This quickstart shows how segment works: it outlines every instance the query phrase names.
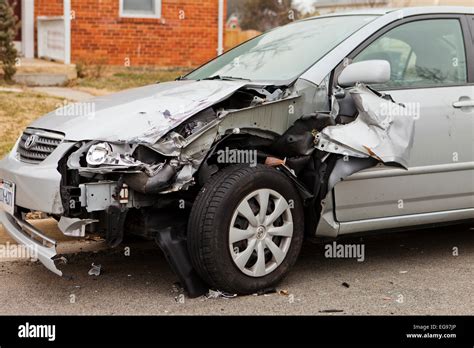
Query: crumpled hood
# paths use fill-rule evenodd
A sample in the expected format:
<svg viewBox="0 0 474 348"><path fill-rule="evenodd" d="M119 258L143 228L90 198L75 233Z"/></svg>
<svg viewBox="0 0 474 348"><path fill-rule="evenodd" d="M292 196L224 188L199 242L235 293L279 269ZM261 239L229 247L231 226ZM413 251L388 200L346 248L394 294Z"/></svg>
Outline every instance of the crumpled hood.
<svg viewBox="0 0 474 348"><path fill-rule="evenodd" d="M155 144L166 133L197 113L225 99L247 84L247 82L235 81L208 80L202 81L189 81L183 80L163 83L147 86L93 99L87 102L66 105L48 114L32 123L30 127L61 132L65 134L65 139L72 141L97 140L116 142L134 142Z"/></svg>

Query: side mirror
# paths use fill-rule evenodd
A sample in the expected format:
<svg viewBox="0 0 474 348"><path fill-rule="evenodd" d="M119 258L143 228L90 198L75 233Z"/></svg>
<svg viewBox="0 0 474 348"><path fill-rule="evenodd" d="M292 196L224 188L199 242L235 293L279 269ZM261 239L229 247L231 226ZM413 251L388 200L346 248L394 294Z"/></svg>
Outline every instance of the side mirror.
<svg viewBox="0 0 474 348"><path fill-rule="evenodd" d="M338 81L339 86L344 87L353 87L356 83L373 84L380 84L387 83L391 77L391 67L389 62L385 60L369 60L350 64L344 69L339 76Z"/></svg>

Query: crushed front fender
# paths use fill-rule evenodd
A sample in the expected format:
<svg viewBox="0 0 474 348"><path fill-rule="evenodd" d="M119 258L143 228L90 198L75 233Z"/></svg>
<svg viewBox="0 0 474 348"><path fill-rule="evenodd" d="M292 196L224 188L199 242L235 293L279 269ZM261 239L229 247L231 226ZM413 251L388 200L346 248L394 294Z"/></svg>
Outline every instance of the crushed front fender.
<svg viewBox="0 0 474 348"><path fill-rule="evenodd" d="M349 90L359 112L357 119L349 124L329 126L322 130L317 136L317 148L322 151L362 158L372 157L387 164L394 163L407 169L415 132L415 122L417 115L410 114L404 106L378 95L363 84L359 84Z"/></svg>

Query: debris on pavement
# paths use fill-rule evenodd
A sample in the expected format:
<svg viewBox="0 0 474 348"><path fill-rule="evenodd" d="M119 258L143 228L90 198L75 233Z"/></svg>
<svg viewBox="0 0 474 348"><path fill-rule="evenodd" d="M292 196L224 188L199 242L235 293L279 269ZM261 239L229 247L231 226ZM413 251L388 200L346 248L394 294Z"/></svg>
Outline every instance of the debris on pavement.
<svg viewBox="0 0 474 348"><path fill-rule="evenodd" d="M344 310L334 309L328 309L326 310L320 310L319 313L340 313L344 312Z"/></svg>
<svg viewBox="0 0 474 348"><path fill-rule="evenodd" d="M256 296L264 296L277 293L277 289L275 288L265 288L267 289L263 289L254 294Z"/></svg>
<svg viewBox="0 0 474 348"><path fill-rule="evenodd" d="M287 290L280 290L279 293L279 295L285 296L289 296L289 291Z"/></svg>
<svg viewBox="0 0 474 348"><path fill-rule="evenodd" d="M85 236L86 240L97 241L95 242L105 241L105 239L99 236L89 235Z"/></svg>
<svg viewBox="0 0 474 348"><path fill-rule="evenodd" d="M351 287L350 286L347 282L343 282L341 285L347 288Z"/></svg>
<svg viewBox="0 0 474 348"><path fill-rule="evenodd" d="M405 274L409 272L407 271L401 271L399 273L401 274Z"/></svg>
<svg viewBox="0 0 474 348"><path fill-rule="evenodd" d="M237 297L237 294L231 294L227 293L217 290L213 290L209 289L209 292L204 296L208 299L214 299L221 298L228 299Z"/></svg>
<svg viewBox="0 0 474 348"><path fill-rule="evenodd" d="M92 268L89 270L88 274L91 276L99 276L101 273L101 265L95 265L93 262L92 264Z"/></svg>
<svg viewBox="0 0 474 348"><path fill-rule="evenodd" d="M181 284L182 283L176 282L172 285L172 288L173 292L177 293L181 293L185 290L184 289Z"/></svg>
<svg viewBox="0 0 474 348"><path fill-rule="evenodd" d="M56 264L63 265L67 264L67 258L63 256L61 256L54 259L54 260Z"/></svg>

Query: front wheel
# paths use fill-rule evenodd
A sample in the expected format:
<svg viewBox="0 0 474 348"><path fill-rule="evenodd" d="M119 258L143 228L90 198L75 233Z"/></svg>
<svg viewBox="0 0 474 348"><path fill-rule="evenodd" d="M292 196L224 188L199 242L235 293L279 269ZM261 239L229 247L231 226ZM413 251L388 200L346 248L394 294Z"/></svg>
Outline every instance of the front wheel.
<svg viewBox="0 0 474 348"><path fill-rule="evenodd" d="M304 234L304 220L302 203L299 194L289 179L276 169L261 165L252 168L244 165L236 165L225 169L210 179L199 193L193 206L188 227L188 247L193 264L199 274L214 288L232 293L247 294L271 287L281 280L296 261L302 245Z"/></svg>

